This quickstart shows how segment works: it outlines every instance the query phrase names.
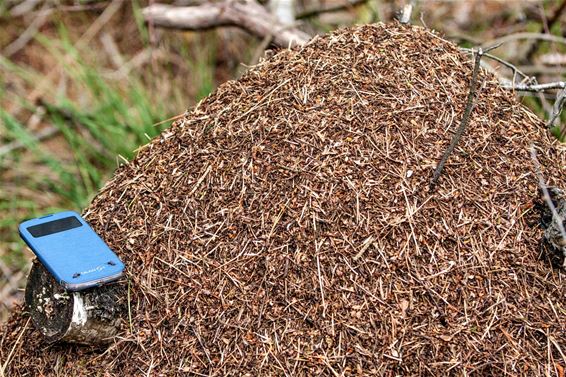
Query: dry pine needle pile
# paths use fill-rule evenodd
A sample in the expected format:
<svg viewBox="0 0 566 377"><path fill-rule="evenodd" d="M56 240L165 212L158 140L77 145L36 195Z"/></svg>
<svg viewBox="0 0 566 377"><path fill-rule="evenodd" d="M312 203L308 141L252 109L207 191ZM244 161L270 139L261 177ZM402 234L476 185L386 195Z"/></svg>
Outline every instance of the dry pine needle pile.
<svg viewBox="0 0 566 377"><path fill-rule="evenodd" d="M540 120L498 85L494 77L482 71L470 126L445 168L435 192L428 192L429 181L463 114L472 71L472 58L426 29L398 25L373 25L346 29L315 39L303 47L283 51L255 66L239 80L225 83L182 119L140 150L134 161L120 168L86 211L87 219L126 263L131 286L132 321L125 320L121 336L107 349L45 344L23 314L15 314L0 336L1 361L11 352L6 375L179 375L406 375L541 375L558 373L566 367L566 317L564 272L553 268L541 257L539 215L534 206L539 194L528 147L534 142L548 184L565 188L566 150L551 139Z"/></svg>

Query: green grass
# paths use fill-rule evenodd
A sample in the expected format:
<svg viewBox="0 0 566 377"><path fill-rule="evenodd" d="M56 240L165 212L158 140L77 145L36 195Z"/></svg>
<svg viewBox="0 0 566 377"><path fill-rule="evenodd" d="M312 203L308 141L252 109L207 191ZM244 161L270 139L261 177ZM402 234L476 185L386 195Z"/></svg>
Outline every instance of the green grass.
<svg viewBox="0 0 566 377"><path fill-rule="evenodd" d="M60 27L57 39L38 36L37 41L49 55L60 63L66 75L66 80L72 84L73 94L53 95L57 90L56 84L51 82L44 100L40 103L44 110L42 122L45 127L55 127L57 134L49 141L39 141L26 125L26 121L38 108L38 103L31 103L24 97L6 89L4 83L0 86L0 103L16 103L24 109L26 116L15 116L0 107L0 140L3 144L14 141L20 141L24 147L0 157L0 178L8 182L0 187L0 257L14 267L24 265L23 246L17 235L17 224L26 218L63 209L81 210L86 207L97 191L105 182L119 164L134 157L136 149L161 132L168 124L158 126L154 125L184 111L190 101L175 91L173 101L156 94L152 79L142 73L133 71L123 80L111 80L106 78L91 51L81 52L74 47L65 29ZM207 49L201 57L191 62L191 67L197 75L203 78L197 92L197 100L208 95L213 88L213 54ZM29 67L14 64L7 59L0 59L0 72L5 75L13 75L31 88L44 80L44 76ZM10 179L4 178L1 174L10 174ZM53 145L53 138L58 142Z"/></svg>

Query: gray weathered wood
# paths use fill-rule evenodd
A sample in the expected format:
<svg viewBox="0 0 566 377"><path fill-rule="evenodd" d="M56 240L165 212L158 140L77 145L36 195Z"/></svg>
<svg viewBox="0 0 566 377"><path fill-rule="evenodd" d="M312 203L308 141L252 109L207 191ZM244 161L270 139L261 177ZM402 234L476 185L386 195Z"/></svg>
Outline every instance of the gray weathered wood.
<svg viewBox="0 0 566 377"><path fill-rule="evenodd" d="M103 344L111 342L119 330L121 323L127 314L127 294L126 287L121 283L115 283L79 292L71 292L64 289L40 263L36 261L33 265L28 278L25 294L26 307L36 328L44 335L49 342L62 341L85 344Z"/></svg>
<svg viewBox="0 0 566 377"><path fill-rule="evenodd" d="M308 34L295 28L291 25L287 25L279 21L262 6L255 1L240 2L236 1L225 1L217 3L207 3L186 7L179 7L162 4L155 4L144 8L142 12L146 21L152 23L156 26L184 30L200 30L223 26L235 26L240 27L261 38L272 36L274 44L284 47L304 44L311 38Z"/></svg>

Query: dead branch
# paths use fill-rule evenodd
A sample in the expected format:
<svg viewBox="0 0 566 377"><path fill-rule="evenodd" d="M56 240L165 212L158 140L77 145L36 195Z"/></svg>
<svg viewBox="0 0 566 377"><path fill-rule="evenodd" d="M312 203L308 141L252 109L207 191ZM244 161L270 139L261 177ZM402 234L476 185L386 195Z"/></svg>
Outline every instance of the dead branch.
<svg viewBox="0 0 566 377"><path fill-rule="evenodd" d="M555 126L555 122L559 117L562 111L564 103L566 99L566 88L563 88L557 95L553 107L552 114L547 125L548 128L551 128Z"/></svg>
<svg viewBox="0 0 566 377"><path fill-rule="evenodd" d="M534 92L542 92L550 90L561 89L566 88L566 82L562 81L557 82L553 82L541 84L514 84L516 85L511 84L503 86L503 88L517 91Z"/></svg>
<svg viewBox="0 0 566 377"><path fill-rule="evenodd" d="M448 148L444 153L434 173L430 186L430 191L433 191L445 165L449 157L452 153L455 147L461 138L469 122L473 105L473 101L476 91L481 58L483 52L481 48L476 52L474 51L475 60L466 107L459 127L453 137Z"/></svg>
<svg viewBox="0 0 566 377"><path fill-rule="evenodd" d="M224 26L237 26L261 38L272 35L274 44L284 47L304 44L310 39L309 35L291 26L285 25L280 22L263 7L254 0L244 2L226 1L218 3L208 3L200 5L185 7L178 7L162 4L155 4L144 8L142 12L146 22L152 22L156 26L184 30L201 30Z"/></svg>
<svg viewBox="0 0 566 377"><path fill-rule="evenodd" d="M545 108L550 107L546 101L544 95L547 91L559 89L558 95L555 97L555 101L551 110L549 110L550 115L549 116L550 121L547 125L548 129L554 127L556 119L558 119L563 107L566 97L566 82L563 81L538 84L535 77L529 76L515 66L511 63L494 55L490 54L484 52L484 56L488 57L507 67L513 71L513 77L510 81L506 78L500 77L501 88L514 91L537 93ZM516 75L523 77L523 82L516 83ZM560 133L561 137L563 137L566 131L566 127L562 127ZM470 49L462 48L463 51L471 51Z"/></svg>
<svg viewBox="0 0 566 377"><path fill-rule="evenodd" d="M484 56L493 60L499 63L512 70L513 74L513 78L514 77L518 74L519 75L525 79L530 82L532 82L534 78L526 74L516 66L509 62L492 54L483 52L483 56ZM468 48L460 48L460 50L467 52L473 53L473 50ZM513 83L516 80L512 80Z"/></svg>
<svg viewBox="0 0 566 377"><path fill-rule="evenodd" d="M552 109L547 100L546 101L547 95L554 99L555 97L548 94L543 90L540 90L536 78L528 75L511 63L494 55L485 53L484 56L491 58L504 66L512 70L513 74L513 78L509 79L501 75L488 64L482 64L482 66L493 73L498 79L502 88L513 91L520 90L516 88L530 89L530 91L522 91L522 95L524 96L532 93L539 98L544 109L550 114L552 114ZM521 81L517 83L517 75L522 77ZM556 83L549 83L553 85L544 84L547 87L552 86ZM463 48L461 50L470 51L472 50Z"/></svg>
<svg viewBox="0 0 566 377"><path fill-rule="evenodd" d="M550 112L549 119L547 126L549 129L555 126L556 121L559 117L566 101L566 82L562 81L539 84L536 82L536 78L528 76L512 64L504 60L493 55L484 53L484 55L489 57L509 68L513 71L513 80L508 80L505 78L501 78L501 86L505 89L515 91L536 93L541 95L550 90L559 90L557 94L551 111ZM516 83L515 76L518 74L524 78L525 83ZM563 137L566 132L566 127L561 127L560 132L560 136ZM540 97L543 102L545 97ZM466 51L469 49L461 49Z"/></svg>
<svg viewBox="0 0 566 377"><path fill-rule="evenodd" d="M512 70L514 76L518 75L522 77L525 83L515 83L515 80L510 80L504 79L509 82L502 83L502 87L505 89L517 91L540 93L552 90L560 89L561 90L566 88L566 82L561 81L538 84L535 77L527 75L524 71L507 61L494 55L485 52L481 55L496 61ZM461 48L461 51L472 52L472 49L465 48Z"/></svg>
<svg viewBox="0 0 566 377"><path fill-rule="evenodd" d="M485 56L499 63L512 70L513 74L513 79L503 81L501 86L505 89L516 91L526 92L543 93L550 90L562 90L566 88L566 82L561 81L538 84L535 77L527 75L524 71L508 61L488 53L487 54L485 49L482 56ZM496 39L495 41L498 42L498 46L489 48L491 50L498 47L502 44L513 40L532 37L535 38L563 43L566 43L566 38L557 37L552 35L533 33L516 33ZM524 79L520 83L516 83L515 77L518 75ZM466 52L473 52L473 49L463 48L459 49ZM493 42L487 42L482 45L488 44Z"/></svg>

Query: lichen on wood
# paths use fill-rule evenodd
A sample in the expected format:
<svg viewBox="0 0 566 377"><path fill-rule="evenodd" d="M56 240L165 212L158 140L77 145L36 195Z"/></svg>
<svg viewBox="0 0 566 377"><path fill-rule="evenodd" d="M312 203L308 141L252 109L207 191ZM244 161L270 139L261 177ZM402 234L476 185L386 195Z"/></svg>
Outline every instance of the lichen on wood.
<svg viewBox="0 0 566 377"><path fill-rule="evenodd" d="M107 344L113 341L120 328L126 312L126 292L123 284L115 283L78 292L72 292L65 290L39 262L34 262L29 275L25 295L26 307L36 328L43 334L48 342L54 342L59 341L95 345Z"/></svg>

